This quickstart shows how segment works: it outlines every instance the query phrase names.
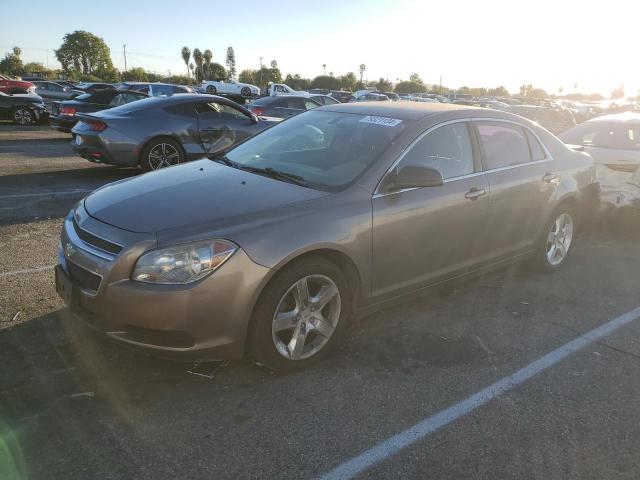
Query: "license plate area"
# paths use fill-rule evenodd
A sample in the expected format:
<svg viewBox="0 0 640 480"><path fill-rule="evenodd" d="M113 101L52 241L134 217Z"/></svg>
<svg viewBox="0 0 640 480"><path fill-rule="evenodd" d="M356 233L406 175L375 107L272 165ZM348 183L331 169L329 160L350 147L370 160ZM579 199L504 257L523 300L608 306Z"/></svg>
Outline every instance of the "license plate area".
<svg viewBox="0 0 640 480"><path fill-rule="evenodd" d="M76 293L74 289L72 281L60 265L55 267L55 282L56 290L59 296L63 299L64 303L72 308L76 299Z"/></svg>

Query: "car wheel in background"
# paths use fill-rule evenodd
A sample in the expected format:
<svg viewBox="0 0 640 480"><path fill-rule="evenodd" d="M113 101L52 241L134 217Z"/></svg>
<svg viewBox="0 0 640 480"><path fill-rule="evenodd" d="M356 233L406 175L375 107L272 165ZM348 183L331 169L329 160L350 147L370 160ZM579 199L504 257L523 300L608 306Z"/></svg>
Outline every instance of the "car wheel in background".
<svg viewBox="0 0 640 480"><path fill-rule="evenodd" d="M564 263L570 252L573 242L576 230L575 225L575 220L576 216L570 206L561 206L552 214L540 239L535 256L535 263L539 270L550 272L554 271Z"/></svg>
<svg viewBox="0 0 640 480"><path fill-rule="evenodd" d="M320 257L312 257L292 264L279 273L267 286L255 310L249 335L251 351L258 362L272 369L285 371L303 368L325 356L338 343L347 322L350 308L349 289L343 273L335 264Z"/></svg>
<svg viewBox="0 0 640 480"><path fill-rule="evenodd" d="M206 92L209 94L215 95L217 92L217 91L216 87L212 85L208 85L206 88Z"/></svg>
<svg viewBox="0 0 640 480"><path fill-rule="evenodd" d="M141 155L140 162L141 167L146 171L152 171L178 164L184 162L184 154L181 145L173 139L165 137L161 137L156 139L151 140L144 148Z"/></svg>
<svg viewBox="0 0 640 480"><path fill-rule="evenodd" d="M241 95L246 98L251 96L251 91L249 87L242 87L241 91Z"/></svg>
<svg viewBox="0 0 640 480"><path fill-rule="evenodd" d="M17 107L13 112L12 116L15 123L19 125L30 125L35 122L35 116L33 112L29 109L25 107Z"/></svg>

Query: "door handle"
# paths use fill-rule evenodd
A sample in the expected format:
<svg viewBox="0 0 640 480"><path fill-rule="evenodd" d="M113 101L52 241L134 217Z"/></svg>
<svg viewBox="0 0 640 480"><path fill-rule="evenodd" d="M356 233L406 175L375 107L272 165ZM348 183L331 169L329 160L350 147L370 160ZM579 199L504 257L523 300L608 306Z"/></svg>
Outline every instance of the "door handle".
<svg viewBox="0 0 640 480"><path fill-rule="evenodd" d="M542 179L545 183L558 183L559 179L559 176L555 174L549 172L545 174Z"/></svg>
<svg viewBox="0 0 640 480"><path fill-rule="evenodd" d="M486 195L486 190L473 187L465 194L465 198L468 199L472 200L476 200L480 197Z"/></svg>

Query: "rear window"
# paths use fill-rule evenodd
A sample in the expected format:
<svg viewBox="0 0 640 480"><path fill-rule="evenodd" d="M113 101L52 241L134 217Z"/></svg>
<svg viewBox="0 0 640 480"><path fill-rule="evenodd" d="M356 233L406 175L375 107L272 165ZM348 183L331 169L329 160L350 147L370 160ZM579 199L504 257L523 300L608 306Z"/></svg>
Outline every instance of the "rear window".
<svg viewBox="0 0 640 480"><path fill-rule="evenodd" d="M89 93L80 95L74 98L74 100L80 101L88 103L101 104L109 104L115 94L115 92L102 91L104 92Z"/></svg>

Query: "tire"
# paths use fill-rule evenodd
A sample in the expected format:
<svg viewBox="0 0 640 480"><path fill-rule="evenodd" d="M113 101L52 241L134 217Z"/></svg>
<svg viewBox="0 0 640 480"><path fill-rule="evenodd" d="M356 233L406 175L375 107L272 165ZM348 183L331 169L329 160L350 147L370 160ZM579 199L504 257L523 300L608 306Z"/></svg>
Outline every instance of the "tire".
<svg viewBox="0 0 640 480"><path fill-rule="evenodd" d="M248 87L242 87L241 91L241 95L245 98L247 98L251 96L251 89Z"/></svg>
<svg viewBox="0 0 640 480"><path fill-rule="evenodd" d="M206 88L206 92L209 94L214 95L218 92L217 91L216 87L212 85L208 85Z"/></svg>
<svg viewBox="0 0 640 480"><path fill-rule="evenodd" d="M540 237L533 260L534 267L538 270L544 272L553 272L560 268L566 261L570 253L575 239L576 229L576 215L575 210L568 205L562 205L554 211L545 225L543 232ZM556 233L559 228L561 232L560 236Z"/></svg>
<svg viewBox="0 0 640 480"><path fill-rule="evenodd" d="M25 107L17 107L12 114L12 118L15 123L19 125L23 125L24 126L33 124L36 120L34 113L29 109Z"/></svg>
<svg viewBox="0 0 640 480"><path fill-rule="evenodd" d="M266 287L255 309L249 334L249 343L251 351L256 361L274 370L281 371L291 371L305 368L327 355L337 344L343 335L348 320L350 307L349 288L343 272L333 263L320 257L312 257L292 264L277 274ZM299 295L304 289L306 283L308 294ZM316 302L324 302L321 306Z"/></svg>
<svg viewBox="0 0 640 480"><path fill-rule="evenodd" d="M184 152L181 145L173 139L166 137L159 137L148 142L142 151L140 159L140 165L143 170L147 172L164 168L184 162Z"/></svg>

